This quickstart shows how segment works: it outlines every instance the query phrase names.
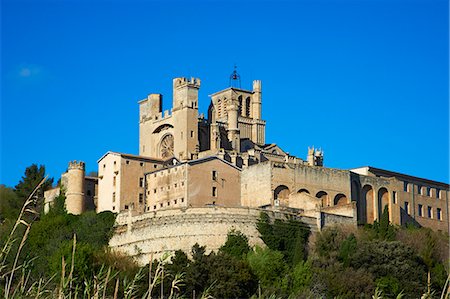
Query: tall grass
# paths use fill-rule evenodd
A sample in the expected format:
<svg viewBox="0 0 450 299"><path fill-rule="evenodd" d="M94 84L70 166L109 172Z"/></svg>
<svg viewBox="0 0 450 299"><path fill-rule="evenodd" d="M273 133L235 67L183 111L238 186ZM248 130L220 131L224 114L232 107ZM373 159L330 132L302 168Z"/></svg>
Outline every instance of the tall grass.
<svg viewBox="0 0 450 299"><path fill-rule="evenodd" d="M31 275L32 262L35 258L26 260L19 265L19 258L26 242L32 225L35 219L39 214L35 208L37 199L35 195L48 178L46 176L34 189L25 202L11 231L0 253L0 281L4 281L4 286L0 285L0 296L6 299L21 298L56 298L60 299L91 298L98 299L115 298L124 298L128 299L137 298L140 285L144 278L142 267L130 280L126 276L122 279L119 278L120 271L115 271L110 267L102 266L98 272L92 277L82 279L74 276L77 241L77 236L73 234L71 260L68 265L63 255L61 262L61 271L48 278L41 278L32 282ZM184 278L184 274L176 274L170 282L170 293L164 297L163 280L168 277L164 273L164 267L171 259L170 254L166 253L158 260L155 271L152 277L152 258L149 264L148 287L144 295L138 296L144 299L152 299L154 289L161 284L161 298L167 298L171 299L180 298L178 294ZM24 232L18 237L19 232L18 228L22 225L26 227ZM21 239L17 249L12 251L14 243ZM54 279L60 276L60 282L56 285ZM12 265L8 261L10 256L14 256ZM108 292L108 287L114 288L112 292Z"/></svg>

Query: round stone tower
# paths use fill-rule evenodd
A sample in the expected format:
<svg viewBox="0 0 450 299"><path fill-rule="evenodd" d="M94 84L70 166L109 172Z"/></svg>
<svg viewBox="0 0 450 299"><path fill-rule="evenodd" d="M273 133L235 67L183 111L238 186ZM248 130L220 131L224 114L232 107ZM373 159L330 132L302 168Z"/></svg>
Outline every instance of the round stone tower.
<svg viewBox="0 0 450 299"><path fill-rule="evenodd" d="M77 215L82 213L85 209L84 191L85 187L85 163L83 162L71 161L69 164L65 179L66 197L66 209L68 213Z"/></svg>

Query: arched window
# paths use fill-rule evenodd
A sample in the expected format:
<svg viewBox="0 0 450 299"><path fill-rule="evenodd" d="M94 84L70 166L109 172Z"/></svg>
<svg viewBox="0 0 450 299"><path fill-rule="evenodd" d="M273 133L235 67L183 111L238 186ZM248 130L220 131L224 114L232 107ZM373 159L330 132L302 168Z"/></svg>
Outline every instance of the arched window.
<svg viewBox="0 0 450 299"><path fill-rule="evenodd" d="M290 192L288 187L284 185L279 185L274 191L274 195L275 205L285 206L289 206L288 205L289 196Z"/></svg>
<svg viewBox="0 0 450 299"><path fill-rule="evenodd" d="M389 194L387 189L383 187L384 188L380 188L378 192L378 219L380 220L385 207L389 205Z"/></svg>
<svg viewBox="0 0 450 299"><path fill-rule="evenodd" d="M238 115L241 116L242 116L242 109L243 101L242 96L239 96L238 99L239 103L238 112L239 110Z"/></svg>
<svg viewBox="0 0 450 299"><path fill-rule="evenodd" d="M223 115L226 116L227 116L227 100L225 97L223 100Z"/></svg>
<svg viewBox="0 0 450 299"><path fill-rule="evenodd" d="M250 108L251 102L250 97L248 97L246 98L245 115L248 117L250 117Z"/></svg>
<svg viewBox="0 0 450 299"><path fill-rule="evenodd" d="M321 200L321 204L323 208L324 207L330 206L329 200L328 199L328 195L327 193L323 191L319 191L316 195L317 198Z"/></svg>
<svg viewBox="0 0 450 299"><path fill-rule="evenodd" d="M358 214L360 223L373 223L374 219L375 208L374 193L373 187L370 185L366 185L362 188L362 192L361 203L360 208L361 208Z"/></svg>
<svg viewBox="0 0 450 299"><path fill-rule="evenodd" d="M343 194L337 194L334 199L334 205L344 205L348 203L347 197Z"/></svg>
<svg viewBox="0 0 450 299"><path fill-rule="evenodd" d="M222 100L219 98L217 101L217 114L219 118L223 115L221 115L222 113L221 114L222 110Z"/></svg>

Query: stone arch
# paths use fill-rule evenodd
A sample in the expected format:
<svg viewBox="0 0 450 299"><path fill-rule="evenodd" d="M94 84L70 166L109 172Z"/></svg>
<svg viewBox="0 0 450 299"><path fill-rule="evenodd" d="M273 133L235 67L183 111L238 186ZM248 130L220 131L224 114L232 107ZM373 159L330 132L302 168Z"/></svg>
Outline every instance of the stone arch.
<svg viewBox="0 0 450 299"><path fill-rule="evenodd" d="M174 128L173 125L169 124L163 124L159 126L151 133L154 134L159 133L164 130L172 129Z"/></svg>
<svg viewBox="0 0 450 299"><path fill-rule="evenodd" d="M338 194L334 197L334 204L335 206L340 205L344 205L348 204L348 200L345 194L340 193Z"/></svg>
<svg viewBox="0 0 450 299"><path fill-rule="evenodd" d="M370 185L365 185L362 189L361 209L358 214L360 214L360 218L359 216L360 223L373 223L374 219L374 191L372 186Z"/></svg>
<svg viewBox="0 0 450 299"><path fill-rule="evenodd" d="M307 189L301 188L303 189L299 189L297 193L305 193L310 194L310 193Z"/></svg>
<svg viewBox="0 0 450 299"><path fill-rule="evenodd" d="M245 105L246 103L245 108L246 108L245 111L245 116L250 117L251 111L251 102L250 97L247 97L245 101Z"/></svg>
<svg viewBox="0 0 450 299"><path fill-rule="evenodd" d="M385 207L385 206L389 206L389 194L388 190L384 187L383 187L378 190L378 219L380 220Z"/></svg>
<svg viewBox="0 0 450 299"><path fill-rule="evenodd" d="M321 200L321 206L324 207L330 206L328 194L324 191L319 191L316 195L317 198Z"/></svg>
<svg viewBox="0 0 450 299"><path fill-rule="evenodd" d="M243 99L241 94L238 98L239 103L238 110L238 115L241 116L243 115Z"/></svg>
<svg viewBox="0 0 450 299"><path fill-rule="evenodd" d="M287 206L288 204L289 197L290 191L288 187L284 185L280 185L276 187L274 191L274 200L278 200L280 206Z"/></svg>

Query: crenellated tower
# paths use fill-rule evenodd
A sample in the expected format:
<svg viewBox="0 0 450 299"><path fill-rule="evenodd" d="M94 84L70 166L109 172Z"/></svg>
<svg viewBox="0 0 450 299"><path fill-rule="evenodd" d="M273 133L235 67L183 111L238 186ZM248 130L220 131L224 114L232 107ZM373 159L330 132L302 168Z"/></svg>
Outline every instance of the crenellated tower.
<svg viewBox="0 0 450 299"><path fill-rule="evenodd" d="M313 166L323 166L323 151L320 149L316 149L313 147L308 147L308 152L307 159L308 165Z"/></svg>
<svg viewBox="0 0 450 299"><path fill-rule="evenodd" d="M62 175L62 184L66 191L66 200L65 204L67 212L71 214L78 215L85 211L85 196L84 192L85 188L85 163L80 161L71 161L69 163L67 172Z"/></svg>
<svg viewBox="0 0 450 299"><path fill-rule="evenodd" d="M139 102L140 108L140 114L139 121L140 125L139 142L139 154L147 157L167 159L175 157L181 160L188 160L196 158L199 150L198 129L198 93L200 86L200 80L196 78L188 78L181 77L173 79L173 103L172 110L162 112L162 95L158 94L151 94L145 99Z"/></svg>

